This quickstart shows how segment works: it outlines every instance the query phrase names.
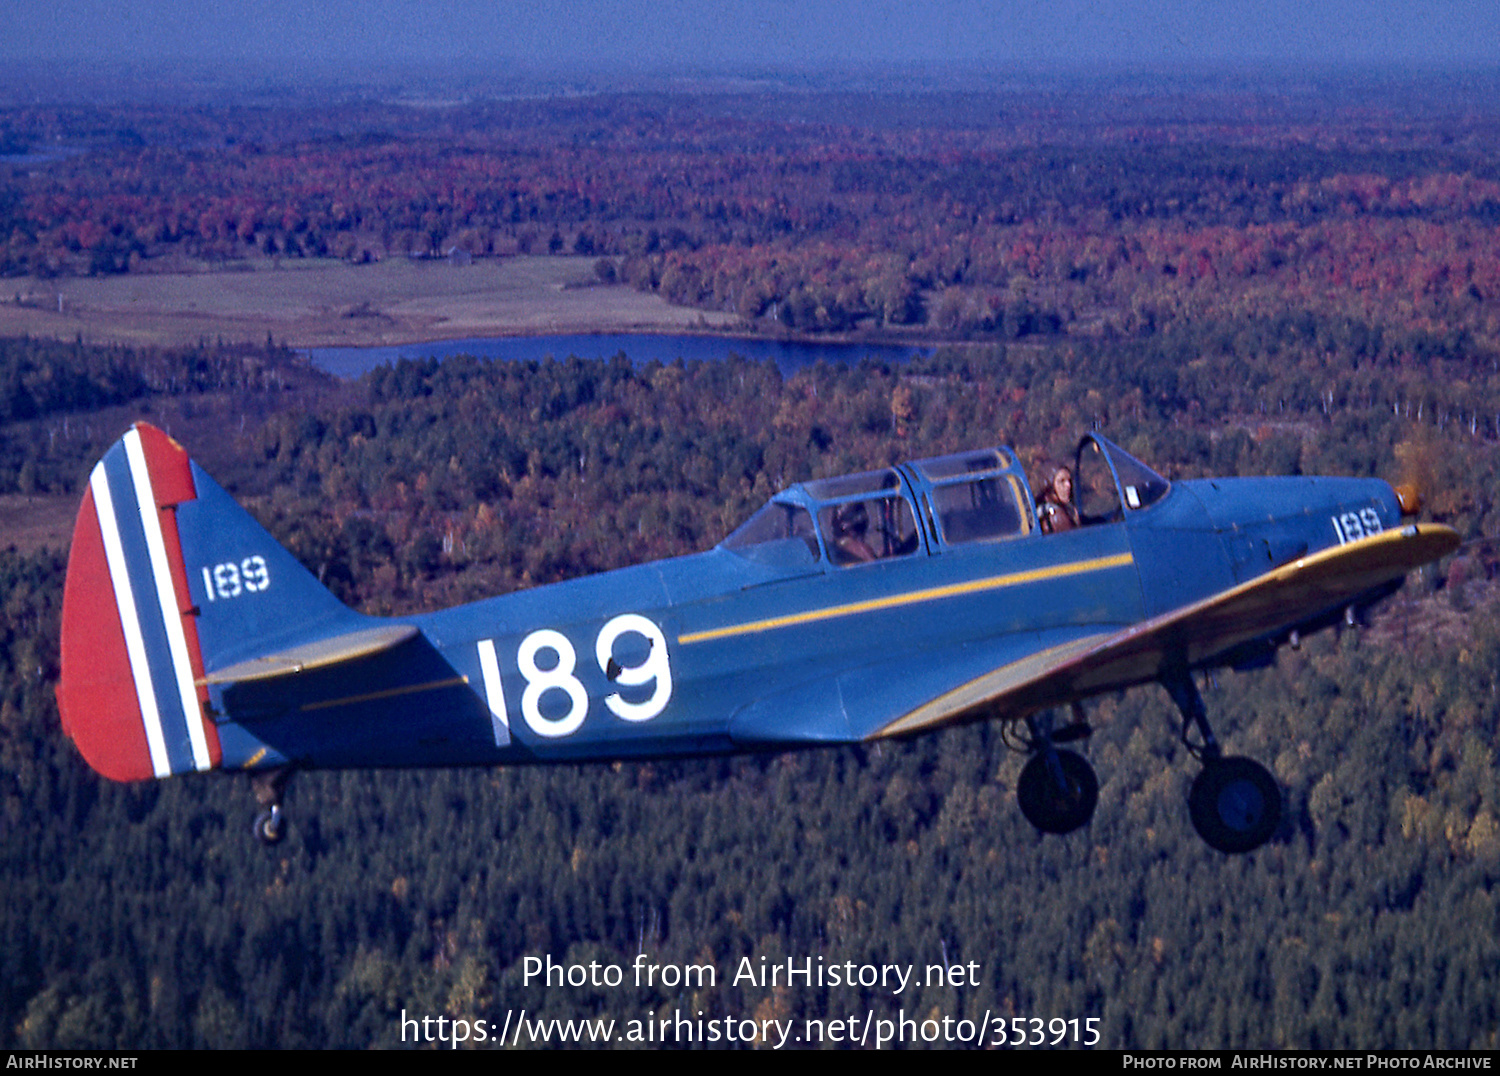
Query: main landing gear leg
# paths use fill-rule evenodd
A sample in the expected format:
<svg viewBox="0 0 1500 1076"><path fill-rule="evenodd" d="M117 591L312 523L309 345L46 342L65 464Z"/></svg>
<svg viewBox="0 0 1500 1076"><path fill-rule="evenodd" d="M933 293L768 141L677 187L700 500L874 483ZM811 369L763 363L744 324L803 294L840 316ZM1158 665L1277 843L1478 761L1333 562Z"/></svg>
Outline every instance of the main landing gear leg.
<svg viewBox="0 0 1500 1076"><path fill-rule="evenodd" d="M252 777L252 783L257 803L262 809L253 823L253 834L264 844L269 846L280 842L285 837L286 825L281 804L282 798L292 772L290 767L280 767L275 769L259 772Z"/></svg>
<svg viewBox="0 0 1500 1076"><path fill-rule="evenodd" d="M1271 774L1262 765L1245 757L1225 757L1208 722L1204 703L1189 673L1183 671L1161 679L1183 717L1181 741L1204 766L1190 789L1188 803L1191 820L1201 839L1220 852L1235 854L1253 851L1271 838L1281 822L1281 793ZM1190 738L1190 731L1196 727L1201 743Z"/></svg>
<svg viewBox="0 0 1500 1076"><path fill-rule="evenodd" d="M1074 704L1075 723L1053 734L1049 726L1033 717L1027 719L1031 758L1023 768L1017 787L1018 802L1023 814L1033 826L1044 833L1065 834L1083 826L1090 820L1097 804L1098 792L1097 777L1088 762L1075 752L1056 749L1056 742L1082 738L1090 731L1083 719L1081 708Z"/></svg>

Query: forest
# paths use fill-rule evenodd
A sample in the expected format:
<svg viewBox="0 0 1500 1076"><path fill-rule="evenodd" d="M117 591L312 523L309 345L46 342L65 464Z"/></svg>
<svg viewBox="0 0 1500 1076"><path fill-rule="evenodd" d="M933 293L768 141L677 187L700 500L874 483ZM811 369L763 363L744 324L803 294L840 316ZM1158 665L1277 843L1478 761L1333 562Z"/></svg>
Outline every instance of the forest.
<svg viewBox="0 0 1500 1076"><path fill-rule="evenodd" d="M1088 703L1101 804L1091 825L1064 838L1038 836L1014 807L1020 757L984 724L866 750L547 769L301 774L290 784L288 839L269 851L250 838L253 801L245 781L208 777L122 787L95 777L60 732L54 698L65 542L0 550L0 1043L9 1048L400 1047L403 1012L501 1023L523 1008L533 1017L821 1019L847 1015L1096 1019L1105 1048L1490 1048L1500 1034L1500 649L1494 540L1500 539L1500 364L1493 97L1458 108L1441 85L1407 95L1331 87L1314 94L1183 89L1126 98L1065 87L926 101L903 96L637 97L478 103L378 127L384 104L314 107L283 113L27 105L3 110L8 143L69 142L92 150L0 178L6 273L148 272L183 259L371 255L442 248L473 228L481 257L554 240L678 301L738 309L759 331L920 328L947 343L911 364L820 365L792 374L753 362L411 360L339 383L273 341L174 348L16 338L0 341L0 494L77 498L95 458L137 417L166 428L346 603L382 615L435 607L712 546L777 488L793 482L999 442L1013 445L1035 475L1096 428L1172 478L1242 474L1373 474L1421 482L1431 517L1461 531L1461 554L1415 575L1363 628L1319 634L1262 671L1216 675L1204 694L1227 749L1266 761L1287 797L1283 830L1255 855L1227 859L1196 840L1183 805L1192 774L1166 693L1150 686ZM878 988L735 983L739 960L979 965L975 985L915 984L899 997ZM628 966L643 952L659 965L715 965L713 985L546 987L524 981L527 958Z"/></svg>
<svg viewBox="0 0 1500 1076"><path fill-rule="evenodd" d="M1164 85L1119 79L1043 80L1035 88L903 93L620 94L523 101L472 100L431 109L363 101L292 108L36 105L0 109L0 127L14 147L68 153L42 164L0 164L0 276L147 273L278 259L432 257L457 249L479 258L552 251L599 257L600 274L688 305L737 313L753 331L846 332L918 328L954 338L1149 331L1154 322L1222 313L1265 316L1306 309L1383 324L1420 322L1493 335L1500 262L1492 236L1500 215L1495 86L1481 78L1451 83L1307 76L1305 80Z"/></svg>

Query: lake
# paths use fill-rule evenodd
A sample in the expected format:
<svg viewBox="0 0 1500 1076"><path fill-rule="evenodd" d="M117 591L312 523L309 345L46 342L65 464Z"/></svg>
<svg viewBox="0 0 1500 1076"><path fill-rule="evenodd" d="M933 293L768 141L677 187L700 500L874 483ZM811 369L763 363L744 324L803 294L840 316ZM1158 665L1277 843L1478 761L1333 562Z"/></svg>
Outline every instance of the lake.
<svg viewBox="0 0 1500 1076"><path fill-rule="evenodd" d="M516 361L574 356L585 359L609 359L622 351L633 363L722 360L732 354L755 361L773 360L785 375L820 361L853 364L870 357L881 362L905 362L914 357L930 355L933 349L910 345L788 342L775 340L704 335L634 334L580 334L527 337L477 338L365 348L345 347L312 348L305 350L315 367L341 378L357 378L377 366L403 359L445 358L462 354Z"/></svg>

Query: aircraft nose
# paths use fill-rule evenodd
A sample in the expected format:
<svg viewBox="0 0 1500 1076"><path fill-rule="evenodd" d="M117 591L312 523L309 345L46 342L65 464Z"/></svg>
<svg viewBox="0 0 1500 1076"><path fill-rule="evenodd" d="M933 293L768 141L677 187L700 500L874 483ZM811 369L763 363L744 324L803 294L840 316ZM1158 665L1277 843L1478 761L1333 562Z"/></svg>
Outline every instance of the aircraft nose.
<svg viewBox="0 0 1500 1076"><path fill-rule="evenodd" d="M1413 516L1419 513L1423 505L1423 499L1419 490L1414 484L1404 483L1393 488L1403 516Z"/></svg>

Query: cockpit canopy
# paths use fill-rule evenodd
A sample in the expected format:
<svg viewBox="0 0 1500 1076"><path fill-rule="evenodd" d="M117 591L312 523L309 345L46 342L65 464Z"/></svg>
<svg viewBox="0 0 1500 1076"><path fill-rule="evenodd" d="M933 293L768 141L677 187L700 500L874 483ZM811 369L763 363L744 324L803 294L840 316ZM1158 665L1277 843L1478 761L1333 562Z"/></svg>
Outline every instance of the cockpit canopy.
<svg viewBox="0 0 1500 1076"><path fill-rule="evenodd" d="M1009 449L993 449L915 461L907 465L918 485L930 529L937 544L944 547L1023 536L1035 530L1035 515L1030 490L1018 461Z"/></svg>
<svg viewBox="0 0 1500 1076"><path fill-rule="evenodd" d="M981 543L1023 538L1038 532L1036 503L1019 460L1010 448L999 447L913 461L881 470L800 483L780 492L724 540L721 547L758 563L785 568L842 567L941 552ZM1094 511L1083 513L1085 522L1102 522L1122 516L1121 501L1132 509L1142 509L1162 498L1170 487L1164 478L1100 436L1090 435L1080 442L1077 465L1088 480L1080 495Z"/></svg>
<svg viewBox="0 0 1500 1076"><path fill-rule="evenodd" d="M1170 483L1141 461L1098 434L1088 434L1080 441L1075 458L1076 503L1084 523L1114 522L1123 518L1125 508L1134 511L1142 510L1158 502L1169 492Z"/></svg>

